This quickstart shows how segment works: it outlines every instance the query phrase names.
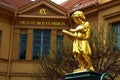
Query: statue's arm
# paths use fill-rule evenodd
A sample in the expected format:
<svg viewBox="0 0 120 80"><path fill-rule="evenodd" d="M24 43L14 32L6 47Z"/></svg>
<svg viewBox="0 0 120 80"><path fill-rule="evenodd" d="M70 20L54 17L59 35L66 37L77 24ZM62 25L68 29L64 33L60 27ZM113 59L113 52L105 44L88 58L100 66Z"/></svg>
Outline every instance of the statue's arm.
<svg viewBox="0 0 120 80"><path fill-rule="evenodd" d="M78 30L76 29L70 29L71 32L76 32Z"/></svg>
<svg viewBox="0 0 120 80"><path fill-rule="evenodd" d="M90 34L90 27L89 22L86 22L83 26L85 27L80 31L81 33L81 35L80 35L75 36L79 39L85 39L85 40L89 38Z"/></svg>
<svg viewBox="0 0 120 80"><path fill-rule="evenodd" d="M83 27L82 32L87 32L89 30L90 26L89 22L85 22L87 23L83 24L84 28Z"/></svg>
<svg viewBox="0 0 120 80"><path fill-rule="evenodd" d="M89 22L87 22L83 25L85 26L83 30L82 31L85 35L84 34L83 39L88 39L90 35L90 26Z"/></svg>

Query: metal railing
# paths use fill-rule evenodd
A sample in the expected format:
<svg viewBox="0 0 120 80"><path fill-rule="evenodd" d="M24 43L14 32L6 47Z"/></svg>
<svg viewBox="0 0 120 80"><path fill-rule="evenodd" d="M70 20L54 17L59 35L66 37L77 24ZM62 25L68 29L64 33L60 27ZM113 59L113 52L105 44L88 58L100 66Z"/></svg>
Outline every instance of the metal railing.
<svg viewBox="0 0 120 80"><path fill-rule="evenodd" d="M103 73L100 78L100 80L114 80L112 76L111 75L107 73Z"/></svg>

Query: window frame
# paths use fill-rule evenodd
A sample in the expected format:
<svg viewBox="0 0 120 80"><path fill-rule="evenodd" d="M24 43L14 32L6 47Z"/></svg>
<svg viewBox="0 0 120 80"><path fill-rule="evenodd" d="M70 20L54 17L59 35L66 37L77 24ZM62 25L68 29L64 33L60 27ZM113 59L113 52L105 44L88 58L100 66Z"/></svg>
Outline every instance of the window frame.
<svg viewBox="0 0 120 80"><path fill-rule="evenodd" d="M33 42L32 55L32 59L35 60L39 60L37 59L43 60L46 55L50 53L50 40L51 34L51 30L47 29L34 29L33 34ZM38 50L34 48L37 47L38 47ZM46 47L47 47L47 49L43 49ZM35 43L38 41L38 44ZM46 43L43 42L47 41L46 42ZM37 33L37 31L38 31L38 32ZM36 37L37 36L39 37ZM37 40L37 38L38 38L38 39ZM35 54L35 52L36 52L36 53ZM46 52L46 53L45 54L45 52Z"/></svg>
<svg viewBox="0 0 120 80"><path fill-rule="evenodd" d="M112 31L116 40L117 44L116 42L114 49L113 47L113 51L120 51L120 21L115 22L111 23Z"/></svg>
<svg viewBox="0 0 120 80"><path fill-rule="evenodd" d="M25 60L26 58L26 54L27 42L27 34L22 34L21 32L20 36L19 49L19 60ZM24 50L24 55L23 52L21 54L21 50ZM24 58L20 57L23 56L24 56ZM23 37L24 35L24 39L22 39ZM23 47L24 45L24 49L22 49ZM25 44L24 42L25 40Z"/></svg>

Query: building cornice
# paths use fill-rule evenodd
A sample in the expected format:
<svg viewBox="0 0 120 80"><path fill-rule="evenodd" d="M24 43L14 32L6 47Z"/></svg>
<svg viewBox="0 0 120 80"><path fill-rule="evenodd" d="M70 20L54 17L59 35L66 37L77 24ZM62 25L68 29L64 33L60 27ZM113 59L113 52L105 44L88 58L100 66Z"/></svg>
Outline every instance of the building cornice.
<svg viewBox="0 0 120 80"><path fill-rule="evenodd" d="M112 1L107 2L99 5L98 8L98 10L102 10L106 8L112 7L113 6L120 5L120 0L115 0L117 1L112 0Z"/></svg>
<svg viewBox="0 0 120 80"><path fill-rule="evenodd" d="M7 74L7 72L0 72L1 77L2 76L6 76Z"/></svg>
<svg viewBox="0 0 120 80"><path fill-rule="evenodd" d="M112 13L108 15L104 15L104 17L103 15L104 19L108 19L112 17L114 17L120 15L120 11L118 12Z"/></svg>
<svg viewBox="0 0 120 80"><path fill-rule="evenodd" d="M70 12L74 12L74 11L83 9L94 5L99 4L97 0L92 0L94 1L90 1L84 4L82 4L72 9Z"/></svg>
<svg viewBox="0 0 120 80"><path fill-rule="evenodd" d="M52 18L57 19L68 19L68 17L64 16L42 16L30 15L19 15L16 17L21 18L46 18L44 19L49 18L54 19Z"/></svg>
<svg viewBox="0 0 120 80"><path fill-rule="evenodd" d="M10 10L2 6L0 6L0 16L1 14L0 18L1 17L11 20L9 19L12 19L14 15L14 11L12 10Z"/></svg>
<svg viewBox="0 0 120 80"><path fill-rule="evenodd" d="M113 6L120 5L120 0L116 0L116 1L113 0L102 4L101 4L97 2L91 2L91 4L87 6L80 8L82 7L79 7L70 11L70 13L72 13L77 10L87 11L86 10L89 12L99 11L110 7ZM94 9L87 10L92 7ZM83 4L86 5L88 4ZM93 3L94 3L94 4L93 5ZM90 11L91 10L93 11Z"/></svg>
<svg viewBox="0 0 120 80"><path fill-rule="evenodd" d="M8 62L8 59L6 59L0 58L0 62Z"/></svg>

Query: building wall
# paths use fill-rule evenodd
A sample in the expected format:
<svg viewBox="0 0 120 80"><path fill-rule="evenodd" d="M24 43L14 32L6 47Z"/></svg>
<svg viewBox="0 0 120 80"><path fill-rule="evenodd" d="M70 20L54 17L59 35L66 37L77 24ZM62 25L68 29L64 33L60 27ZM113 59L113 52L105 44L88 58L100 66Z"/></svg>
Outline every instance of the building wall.
<svg viewBox="0 0 120 80"><path fill-rule="evenodd" d="M8 61L4 60L0 58L0 80L6 80L7 74L8 65Z"/></svg>
<svg viewBox="0 0 120 80"><path fill-rule="evenodd" d="M10 50L10 44L11 30L11 21L9 21L9 19L2 17L5 15L1 14L0 15L0 80L6 80L7 76L8 68L8 62Z"/></svg>
<svg viewBox="0 0 120 80"><path fill-rule="evenodd" d="M93 26L97 26L98 27L102 25L105 25L103 26L107 27L111 24L109 23L113 23L119 21L120 21L120 7L119 9L120 5L119 7L120 2L119 1L115 2L117 1L111 1L111 0L107 2L102 3L104 4L99 4L91 5L91 6L79 9L77 10L82 10L84 12L87 19L87 21L89 21L91 25L91 28Z"/></svg>
<svg viewBox="0 0 120 80"><path fill-rule="evenodd" d="M18 14L16 17L13 33L13 37L12 58L11 66L10 71L10 80L32 80L31 76L33 76L33 72L35 71L35 62L39 60L34 60L33 57L33 38L34 30L36 29L41 30L45 30L47 29L51 31L50 40L50 53L49 53L52 58L54 58L53 52L57 51L56 50L56 47L57 35L63 35L62 33L62 29L69 29L69 22L67 16L68 15L64 15L60 13L59 13L59 9L57 9L58 11L54 11L53 7L49 8L48 6L39 5L39 7L35 7L35 8L31 10L31 9L27 12L22 13L24 14ZM20 34L23 33L27 34L27 39L26 54L26 58L24 59L20 59L19 57L20 41ZM41 8L46 10L46 14L40 14L39 11ZM27 16L27 18L25 17L18 17L22 15ZM32 18L31 16L32 14ZM37 14L37 18L36 16ZM34 16L36 17L33 17ZM56 18L57 17L59 18ZM63 18L64 17L66 18Z"/></svg>
<svg viewBox="0 0 120 80"><path fill-rule="evenodd" d="M31 76L33 76L33 73L35 69L35 63L31 61L32 62L28 61L13 61L11 67L11 80L17 80L15 79L20 80L18 79L22 80L26 80L24 79L28 80L32 80Z"/></svg>
<svg viewBox="0 0 120 80"><path fill-rule="evenodd" d="M0 47L1 45L0 50L0 58L7 59L8 59L9 51L10 42L10 38L11 32L10 33L11 29L11 22L6 19L0 18L0 24L1 38L1 43Z"/></svg>
<svg viewBox="0 0 120 80"><path fill-rule="evenodd" d="M28 77L24 77L18 76L20 77L17 76L13 76L15 77L11 77L10 80L32 80L32 78Z"/></svg>
<svg viewBox="0 0 120 80"><path fill-rule="evenodd" d="M90 22L90 27L93 28L93 29L97 27L98 23L98 17L96 13L94 16L87 17L87 19L86 20Z"/></svg>
<svg viewBox="0 0 120 80"><path fill-rule="evenodd" d="M52 50L52 48L55 49L56 45L55 41L56 43L56 36L58 35L61 35L62 32L62 28L63 29L67 29L70 27L67 25L59 27L61 26L45 26L41 27L37 25L32 25L34 26L28 25L21 25L23 26L19 25L15 25L14 31L13 35L14 33L13 38L13 43L14 41L12 51L13 55L12 53L12 59L14 60L18 60L19 58L19 53L18 55L19 51L19 47L20 43L19 45L20 40L20 36L21 30L26 30L27 36L28 34L27 41L27 47L26 52L27 50L26 55L26 59L24 60L32 60L32 48L33 44L32 46L33 42L33 31L36 29L40 29L38 30L42 29L41 30L47 29L51 30L51 39L50 37L51 41L50 39L51 43L50 44ZM56 31L60 30L61 32L60 34L57 34L59 33ZM63 20L62 22L64 22Z"/></svg>
<svg viewBox="0 0 120 80"><path fill-rule="evenodd" d="M28 51L27 52L29 53L25 53L28 55L26 55L26 59L24 60L20 60L19 57L18 50L19 52L18 48L19 50L19 43L18 45L19 39L19 34L20 36L19 31L21 30L17 29L18 33L14 33L14 42L13 46L15 46L13 50L15 51L13 51L14 55L13 53L12 58L11 71L10 69L11 73L11 76L12 74L11 79L12 80L17 80L15 79L26 80L30 80L32 79L28 76L32 76L33 74L32 73L34 72L35 68L35 62L34 64L35 60L32 59L32 42L33 36L32 38L33 34L33 29L28 29L29 33L28 31L28 37L29 35L28 40L29 42L27 47ZM56 51L56 37L58 33L57 32L57 28L56 30L52 30L51 28L51 48L50 53L51 57L55 58L54 57L52 53L54 53L52 52ZM54 48L54 51L53 50Z"/></svg>
<svg viewBox="0 0 120 80"><path fill-rule="evenodd" d="M0 79L2 80L6 80L6 76L0 76Z"/></svg>
<svg viewBox="0 0 120 80"><path fill-rule="evenodd" d="M107 23L107 24L118 21L120 20L120 14L119 13L120 9L119 6L120 8L119 4L114 4L118 2L114 2L112 3L113 5L112 6L108 4L104 5L101 5L99 10L98 17L98 24L102 24Z"/></svg>

